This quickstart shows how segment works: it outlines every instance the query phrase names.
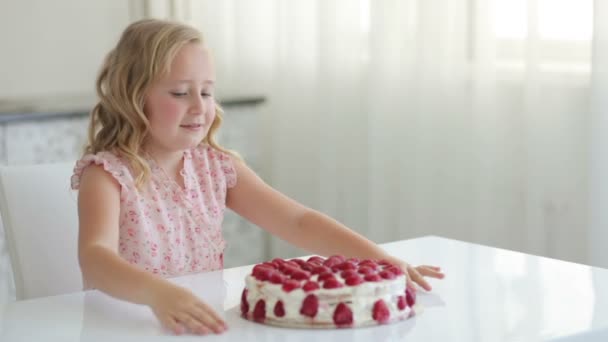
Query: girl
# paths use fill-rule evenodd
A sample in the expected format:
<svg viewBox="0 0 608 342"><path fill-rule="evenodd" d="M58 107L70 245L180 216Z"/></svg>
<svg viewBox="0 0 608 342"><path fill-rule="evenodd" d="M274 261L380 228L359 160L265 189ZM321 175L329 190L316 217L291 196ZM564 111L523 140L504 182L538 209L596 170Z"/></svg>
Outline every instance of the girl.
<svg viewBox="0 0 608 342"><path fill-rule="evenodd" d="M127 27L116 46L106 57L96 83L99 102L92 111L88 145L82 159L77 162L72 179L72 187L79 190L79 256L85 287L98 289L117 298L149 306L163 326L177 333L220 333L227 328L225 322L207 305L189 291L174 284L164 278L190 273L217 270L223 267L224 242L221 231L223 215L226 207L288 242L317 254L340 254L351 257L385 259L400 265L414 282L430 291L424 276L443 278L439 268L428 266L413 267L388 255L373 243L339 223L282 195L263 182L239 157L219 146L214 139L222 120L222 111L214 99L215 74L210 55L199 32L191 27L180 23L149 19L136 22Z"/></svg>

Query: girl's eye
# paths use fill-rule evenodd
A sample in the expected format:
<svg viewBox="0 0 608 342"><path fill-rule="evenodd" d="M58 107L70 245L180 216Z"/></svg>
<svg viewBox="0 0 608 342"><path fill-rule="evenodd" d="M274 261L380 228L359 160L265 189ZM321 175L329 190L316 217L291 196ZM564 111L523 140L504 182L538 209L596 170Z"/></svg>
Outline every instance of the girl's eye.
<svg viewBox="0 0 608 342"><path fill-rule="evenodd" d="M200 94L204 97L210 97L213 95L209 93L202 93Z"/></svg>
<svg viewBox="0 0 608 342"><path fill-rule="evenodd" d="M171 94L177 97L185 96L188 94L184 92L172 92Z"/></svg>

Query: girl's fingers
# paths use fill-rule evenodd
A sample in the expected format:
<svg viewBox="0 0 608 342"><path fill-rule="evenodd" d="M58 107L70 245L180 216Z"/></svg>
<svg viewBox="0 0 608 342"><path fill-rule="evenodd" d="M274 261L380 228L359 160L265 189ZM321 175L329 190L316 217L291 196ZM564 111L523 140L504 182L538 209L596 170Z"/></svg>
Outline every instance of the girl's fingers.
<svg viewBox="0 0 608 342"><path fill-rule="evenodd" d="M436 271L440 271L441 269L441 267L429 265L420 265L417 267L423 267L432 269Z"/></svg>
<svg viewBox="0 0 608 342"><path fill-rule="evenodd" d="M185 329L184 328L178 321L173 318L169 316L166 315L162 317L158 317L164 327L172 332L177 335L179 335L183 334Z"/></svg>
<svg viewBox="0 0 608 342"><path fill-rule="evenodd" d="M193 306L189 311L188 309L187 315L189 315L191 319L197 322L198 326L199 327L192 331L196 333L198 334L203 335L209 334L213 332L211 327L206 323L206 319L204 313L200 312L196 306Z"/></svg>
<svg viewBox="0 0 608 342"><path fill-rule="evenodd" d="M225 321L223 319L213 308L209 307L206 303L202 302L198 302L198 307L204 311L206 313L221 327L225 330L227 329L227 325Z"/></svg>
<svg viewBox="0 0 608 342"><path fill-rule="evenodd" d="M221 319L218 320L218 318L213 311L208 311L204 309L201 305L195 305L192 309L191 314L197 318L201 322L215 333L218 334L226 330L225 325Z"/></svg>
<svg viewBox="0 0 608 342"><path fill-rule="evenodd" d="M424 289L428 291L432 289L430 285L418 271L414 268L408 268L409 274L413 281L419 285Z"/></svg>
<svg viewBox="0 0 608 342"><path fill-rule="evenodd" d="M217 331L213 331L212 328L207 325L205 319L200 317L199 314L196 314L190 313L191 318L197 322L199 326L194 332L201 335L206 335L214 332L217 333Z"/></svg>
<svg viewBox="0 0 608 342"><path fill-rule="evenodd" d="M181 312L175 315L178 322L184 325L190 332L195 333L200 331L204 331L204 323L199 321L187 312Z"/></svg>
<svg viewBox="0 0 608 342"><path fill-rule="evenodd" d="M422 276L432 277L433 278L437 278L442 279L445 275L441 272L434 268L432 268L425 266L420 266L415 268Z"/></svg>

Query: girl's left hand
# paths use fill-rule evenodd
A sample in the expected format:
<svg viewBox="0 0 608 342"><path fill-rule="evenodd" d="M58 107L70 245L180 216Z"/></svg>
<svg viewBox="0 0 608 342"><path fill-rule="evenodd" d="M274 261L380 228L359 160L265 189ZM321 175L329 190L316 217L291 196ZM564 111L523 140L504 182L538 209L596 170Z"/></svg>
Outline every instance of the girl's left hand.
<svg viewBox="0 0 608 342"><path fill-rule="evenodd" d="M414 282L429 292L432 288L425 278L425 277L429 277L438 279L442 279L446 276L441 271L440 267L427 265L412 266L406 262L400 260L395 263L400 266L407 275L407 287L414 289Z"/></svg>

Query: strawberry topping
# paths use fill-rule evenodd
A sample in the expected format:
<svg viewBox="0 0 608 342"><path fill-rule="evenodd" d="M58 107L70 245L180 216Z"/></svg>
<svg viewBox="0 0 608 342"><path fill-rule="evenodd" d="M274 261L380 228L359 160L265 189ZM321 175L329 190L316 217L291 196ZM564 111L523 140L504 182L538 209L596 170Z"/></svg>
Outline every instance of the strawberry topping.
<svg viewBox="0 0 608 342"><path fill-rule="evenodd" d="M281 284L285 281L285 277L282 275L278 273L274 273L270 276L269 280L271 283L276 284Z"/></svg>
<svg viewBox="0 0 608 342"><path fill-rule="evenodd" d="M319 304L318 299L314 294L309 294L304 300L301 307L300 312L302 315L310 317L315 317L317 313Z"/></svg>
<svg viewBox="0 0 608 342"><path fill-rule="evenodd" d="M347 305L343 303L339 303L336 307L333 316L333 320L335 324L339 327L347 327L353 324L353 314L351 310Z"/></svg>
<svg viewBox="0 0 608 342"><path fill-rule="evenodd" d="M324 281L331 278L331 279L335 279L335 277L333 273L329 272L325 272L320 274L319 275L317 279L319 281Z"/></svg>
<svg viewBox="0 0 608 342"><path fill-rule="evenodd" d="M383 300L379 299L381 300L376 301L373 308L373 313L372 315L373 319L380 323L386 323L389 321L390 317L390 312L386 304Z"/></svg>
<svg viewBox="0 0 608 342"><path fill-rule="evenodd" d="M263 300L258 300L254 308L253 315L254 320L261 322L265 320L266 315L265 306L265 301Z"/></svg>
<svg viewBox="0 0 608 342"><path fill-rule="evenodd" d="M339 275L344 279L352 277L357 276L359 276L358 275L357 271L353 270L346 270L348 271L344 271Z"/></svg>
<svg viewBox="0 0 608 342"><path fill-rule="evenodd" d="M276 304L275 303L274 312L275 316L279 317L283 317L285 314L284 306L282 301L278 300Z"/></svg>
<svg viewBox="0 0 608 342"><path fill-rule="evenodd" d="M355 263L346 261L346 262L339 264L338 266L340 270L355 270L357 269L357 265Z"/></svg>
<svg viewBox="0 0 608 342"><path fill-rule="evenodd" d="M404 274L403 270L399 267L395 266L390 266L392 267L388 267L385 271L388 271L392 273L396 276L402 275Z"/></svg>
<svg viewBox="0 0 608 342"><path fill-rule="evenodd" d="M362 266L364 267L360 267L357 272L361 274L367 275L368 274L375 273L375 269L372 268L367 266Z"/></svg>
<svg viewBox="0 0 608 342"><path fill-rule="evenodd" d="M321 264L325 259L319 256L312 256L306 261L309 263L317 263Z"/></svg>
<svg viewBox="0 0 608 342"><path fill-rule="evenodd" d="M282 289L286 292L290 292L300 287L300 282L296 280L288 279L283 283Z"/></svg>
<svg viewBox="0 0 608 342"><path fill-rule="evenodd" d="M323 288L326 289L331 289L343 287L343 284L334 278L327 278L323 283Z"/></svg>
<svg viewBox="0 0 608 342"><path fill-rule="evenodd" d="M381 277L377 274L369 274L364 277L365 281L372 282L376 282L381 281Z"/></svg>
<svg viewBox="0 0 608 342"><path fill-rule="evenodd" d="M311 273L314 275L315 274L330 273L331 271L332 270L328 267L324 266L317 266L313 268Z"/></svg>
<svg viewBox="0 0 608 342"><path fill-rule="evenodd" d="M317 282L311 281L309 281L304 284L303 289L306 292L308 292L316 290L320 288L319 284Z"/></svg>
<svg viewBox="0 0 608 342"><path fill-rule="evenodd" d="M416 294L415 289L411 289L410 287L407 287L405 292L407 304L408 306L413 307L416 301Z"/></svg>
<svg viewBox="0 0 608 342"><path fill-rule="evenodd" d="M247 301L247 296L248 290L246 289L244 289L242 293L241 300L241 312L243 316L246 316L249 310L249 305Z"/></svg>
<svg viewBox="0 0 608 342"><path fill-rule="evenodd" d="M404 310L406 308L407 304L405 297L406 296L398 296L397 301L397 306L399 310Z"/></svg>
<svg viewBox="0 0 608 342"><path fill-rule="evenodd" d="M297 271L291 274L291 278L297 280L308 280L310 277L310 273L303 270L299 270L301 271Z"/></svg>
<svg viewBox="0 0 608 342"><path fill-rule="evenodd" d="M384 270L378 273L378 275L384 279L390 280L396 278L395 274L387 270Z"/></svg>
<svg viewBox="0 0 608 342"><path fill-rule="evenodd" d="M357 275L350 277L345 279L345 284L349 286L355 286L360 284L364 282L364 280L361 276Z"/></svg>

